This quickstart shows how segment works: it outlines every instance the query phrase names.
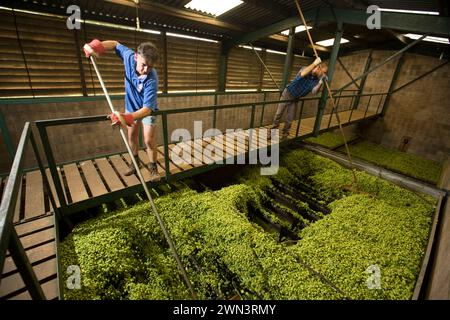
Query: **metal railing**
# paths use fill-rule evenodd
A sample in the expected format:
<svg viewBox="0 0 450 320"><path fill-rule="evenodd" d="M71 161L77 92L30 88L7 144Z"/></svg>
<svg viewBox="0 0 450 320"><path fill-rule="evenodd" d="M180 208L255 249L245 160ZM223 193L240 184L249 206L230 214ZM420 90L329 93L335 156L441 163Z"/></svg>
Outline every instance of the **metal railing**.
<svg viewBox="0 0 450 320"><path fill-rule="evenodd" d="M36 158L41 174L45 188L49 196L51 203L56 215L59 216L60 214L50 190L49 182L45 173L45 169L41 160L37 146L29 122L26 122L20 138L6 186L5 190L2 197L0 208L0 270L3 270L6 258L6 251L8 250L30 294L33 299L46 299L35 273L26 254L15 228L13 224L13 219L20 189L23 172L23 166L25 150L30 141ZM0 275L0 286L2 279Z"/></svg>
<svg viewBox="0 0 450 320"><path fill-rule="evenodd" d="M63 185L58 173L57 165L62 165L56 163L47 132L48 127L64 125L109 121L105 115L82 117L35 121L47 160L48 165L60 206L56 206L46 173L46 169L41 160L37 146L28 122L25 124L19 144L16 151L13 164L3 196L0 209L0 268L3 268L7 249L9 250L30 294L33 299L46 299L13 225L13 217L23 171L23 160L25 147L30 140L36 157L46 190L57 217L67 221L67 217L71 214L124 196L139 192L142 186L138 185L131 186L93 198L74 203L68 204L63 189ZM321 97L309 97L296 100L287 100L259 101L255 102L179 109L161 110L153 114L162 116L163 142L165 160L165 180L157 183L165 183L176 178L181 178L197 174L202 171L211 170L221 165L215 164L193 168L187 171L171 174L169 164L169 144L174 142L169 141L168 128L168 116L175 114L212 111L212 124L217 124L217 110L251 108L251 113L247 129L258 127L263 127L264 111L266 106L291 101L297 101L298 120L295 137L299 136L305 101L319 101ZM335 99L352 98L349 108L353 111L353 100L356 96L361 97L369 97L363 119L366 119L367 111L374 96L380 96L380 101L376 111L377 115L382 101L388 93L358 94L357 90L352 90L352 94L346 95L341 92ZM261 108L261 116L259 120L255 120L257 108ZM335 110L331 111L330 116L339 111L339 101ZM352 111L346 124L352 123ZM331 116L330 121L326 130L330 128ZM320 122L323 119L315 119Z"/></svg>
<svg viewBox="0 0 450 320"><path fill-rule="evenodd" d="M169 115L193 113L198 112L212 111L212 123L214 129L217 123L217 114L219 110L242 109L246 109L251 108L251 113L249 119L248 126L241 129L251 129L257 127L262 127L264 122L264 113L267 106L284 102L297 101L297 106L298 120L295 137L299 136L305 101L319 101L320 97L308 97L297 100L281 100L261 101L233 104L219 105L163 110L159 110L152 114L162 116L162 123L163 139L162 144L165 157L164 162L165 178L165 182L171 181L174 177L179 178L197 174L206 170L201 167L192 168L188 173L184 172L170 173L169 145L175 142L169 140L168 119ZM99 116L79 117L36 121L35 123L38 129L44 150L47 157L48 165L54 183L56 194L60 204L63 214L70 213L86 208L85 202L91 199L85 200L78 203L68 203L64 194L63 188L63 184L60 179L57 166L62 164L56 163L47 132L48 127L94 122L109 121L103 114ZM357 95L360 97L369 97L369 103L367 103L364 117L365 119L373 96L381 96L380 101L386 96L386 93L378 93L374 94L367 94ZM352 101L348 107L349 109L353 105L353 101L357 94L357 90L352 90L352 95L344 95L342 91L336 99L351 98ZM100 196L101 201L106 201L112 199L109 195ZM349 117L347 123L352 123L353 108ZM256 120L257 109L261 109L260 118ZM132 192L137 191L136 186L131 187L126 187ZM331 117L327 128L329 130L331 123ZM343 106L338 102L337 109ZM340 112L339 110L332 110L332 113ZM215 166L208 166L209 171ZM110 194L117 196L118 195L114 192ZM113 154L106 154L105 157Z"/></svg>

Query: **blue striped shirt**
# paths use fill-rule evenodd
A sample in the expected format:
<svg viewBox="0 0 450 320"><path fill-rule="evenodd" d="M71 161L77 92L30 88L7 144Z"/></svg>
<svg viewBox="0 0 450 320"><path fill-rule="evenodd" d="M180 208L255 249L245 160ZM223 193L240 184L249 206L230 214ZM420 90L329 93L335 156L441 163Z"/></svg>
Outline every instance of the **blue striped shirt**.
<svg viewBox="0 0 450 320"><path fill-rule="evenodd" d="M297 98L303 97L310 93L313 89L319 82L319 79L315 76L311 74L311 73L302 78L300 74L303 69L304 68L302 68L295 78L287 87L288 90L292 97Z"/></svg>

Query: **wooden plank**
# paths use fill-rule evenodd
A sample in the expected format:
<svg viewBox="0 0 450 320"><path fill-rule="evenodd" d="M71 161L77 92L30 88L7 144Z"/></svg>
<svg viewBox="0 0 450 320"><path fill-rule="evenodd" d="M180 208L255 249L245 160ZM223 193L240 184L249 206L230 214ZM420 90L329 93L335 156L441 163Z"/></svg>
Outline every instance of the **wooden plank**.
<svg viewBox="0 0 450 320"><path fill-rule="evenodd" d="M202 139L202 141L203 153L207 155L206 156L210 158L216 162L222 160L223 160L223 144L221 147L220 144L216 147L217 146L213 144L215 140L210 137L206 137ZM217 154L215 151L216 148L220 150Z"/></svg>
<svg viewBox="0 0 450 320"><path fill-rule="evenodd" d="M128 170L128 166L119 155L115 155L110 157L110 160L117 170L122 178L125 182L127 186L132 186L140 183L136 175L125 176L124 173Z"/></svg>
<svg viewBox="0 0 450 320"><path fill-rule="evenodd" d="M44 194L42 178L40 171L31 171L26 174L26 182L25 205L25 219L31 218L40 215L45 214Z"/></svg>
<svg viewBox="0 0 450 320"><path fill-rule="evenodd" d="M201 151L201 149L198 149L198 145L196 144L195 140L192 140L188 143L190 143L191 149L191 153L193 160L193 165L196 167L202 166L205 164Z"/></svg>
<svg viewBox="0 0 450 320"><path fill-rule="evenodd" d="M32 247L37 246L46 242L54 241L55 237L55 232L54 228L50 228L52 229L47 229L21 237L20 239L23 246L25 250L27 250Z"/></svg>
<svg viewBox="0 0 450 320"><path fill-rule="evenodd" d="M172 144L170 145L169 146L169 154L171 155L170 160L174 162L174 164L181 168L184 171L192 169L193 167L191 164L182 158L180 157L178 161L173 161L176 159L172 159L172 153L174 153L174 149L176 146L176 144ZM180 156L180 153L178 153L178 156ZM177 150L180 151L181 151L181 149ZM192 159L192 156L191 154L191 158ZM193 161L191 160L191 162Z"/></svg>
<svg viewBox="0 0 450 320"><path fill-rule="evenodd" d="M257 136L257 147L259 148L263 148L267 146L268 145L267 138L267 131L260 131L260 129L258 128L255 129ZM261 138L261 134L263 137L264 138ZM266 137L264 137L265 134Z"/></svg>
<svg viewBox="0 0 450 320"><path fill-rule="evenodd" d="M68 164L63 167L69 190L73 203L88 199L89 197L76 164Z"/></svg>
<svg viewBox="0 0 450 320"><path fill-rule="evenodd" d="M59 292L58 283L58 279L54 278L42 284L41 283L41 287L47 299L47 300L51 300L58 299L58 290ZM28 291L26 291L22 293L17 295L10 298L10 300L31 300L31 297Z"/></svg>
<svg viewBox="0 0 450 320"><path fill-rule="evenodd" d="M87 182L93 197L96 197L107 193L108 192L93 163L89 160L90 161L85 161L80 163L80 166L82 170Z"/></svg>
<svg viewBox="0 0 450 320"><path fill-rule="evenodd" d="M19 273L15 273L11 275L2 279L0 290L0 297L3 297L14 292L25 288L25 285ZM57 269L57 262L56 258L55 258L33 266L34 271L38 280L40 281L51 276L56 275Z"/></svg>
<svg viewBox="0 0 450 320"><path fill-rule="evenodd" d="M248 149L248 140L246 131L242 130L242 131L235 132L233 133L236 138L235 137L238 146L240 147L241 152L246 153ZM242 140L242 141L239 140L243 139ZM240 138L242 139L239 139Z"/></svg>
<svg viewBox="0 0 450 320"><path fill-rule="evenodd" d="M164 146L160 146L156 149L158 149L158 152L157 159L158 162L164 169L165 167ZM169 157L169 170L171 174L182 172L182 170L173 163Z"/></svg>
<svg viewBox="0 0 450 320"><path fill-rule="evenodd" d="M98 158L100 159L95 159L95 161L107 184L110 190L113 191L119 190L125 187L121 180L119 178L114 170L111 166L106 158Z"/></svg>
<svg viewBox="0 0 450 320"><path fill-rule="evenodd" d="M51 242L47 243L37 247L30 249L26 251L27 256L31 264L32 264L45 259L46 260L54 256L56 257L55 240ZM11 256L10 256L5 259L5 262L2 274L18 271L17 270L16 266Z"/></svg>
<svg viewBox="0 0 450 320"><path fill-rule="evenodd" d="M145 168L141 169L141 172L146 182L150 181L150 172L148 166L149 162L150 162L147 154L146 151L140 149L138 153L140 161L144 164ZM158 172L161 180L164 176L164 167L160 167L162 166L157 162L158 167L159 165Z"/></svg>
<svg viewBox="0 0 450 320"><path fill-rule="evenodd" d="M190 165L193 167L198 167L203 165L202 155L198 153L200 152L196 152L195 144L193 140L188 140L190 141L184 141L177 144L180 148L184 148L184 150L189 150L190 148Z"/></svg>
<svg viewBox="0 0 450 320"><path fill-rule="evenodd" d="M16 231L20 238L23 234L30 233L30 232L49 227L53 227L54 225L54 216L53 214L41 218L28 221L24 223L16 224L15 227Z"/></svg>
<svg viewBox="0 0 450 320"><path fill-rule="evenodd" d="M222 149L223 153L223 159L229 158L230 157L234 157L237 153L235 146L235 141L230 141L231 145L227 149L227 141L225 135L221 134L214 137L214 140L219 144Z"/></svg>
<svg viewBox="0 0 450 320"><path fill-rule="evenodd" d="M202 162L207 165L210 164L214 163L214 160L210 157L204 154L203 142L202 139L197 139L193 140L193 146L194 150L196 150L199 155L197 155L197 157L201 157Z"/></svg>

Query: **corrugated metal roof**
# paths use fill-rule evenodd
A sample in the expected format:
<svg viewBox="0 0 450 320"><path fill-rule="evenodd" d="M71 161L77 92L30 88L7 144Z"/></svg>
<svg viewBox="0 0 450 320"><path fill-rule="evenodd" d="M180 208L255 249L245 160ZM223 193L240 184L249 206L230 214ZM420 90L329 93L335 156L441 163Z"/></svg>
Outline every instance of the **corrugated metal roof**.
<svg viewBox="0 0 450 320"><path fill-rule="evenodd" d="M432 11L438 11L438 6L437 1L431 0L425 1L403 0L398 1L380 0L370 0L369 3L379 6L381 8L399 9L404 10Z"/></svg>
<svg viewBox="0 0 450 320"><path fill-rule="evenodd" d="M190 0L140 0L140 9L138 10L142 28L166 30L174 32L186 33L218 40L235 37L247 32L259 29L282 20L289 16L298 16L295 0L250 0L216 18L183 8ZM131 26L135 26L136 8L132 0L32 0L12 0L8 1L2 1L2 5L9 6L23 7L38 11L57 13L61 15L67 15L65 9L73 4L81 6L83 18L103 21ZM423 1L403 0L399 1L379 0L301 0L300 2L303 12L318 7L331 5L338 7L353 8L363 10L367 5L375 4L381 7L388 8L429 11L438 11L438 1L431 0ZM335 34L335 24L323 24L311 31L315 42L330 38ZM379 43L381 38L389 42L396 37L387 33L377 33L377 37L368 37L354 38L346 47L356 46L362 43ZM363 34L366 29L358 26L345 26L344 31L344 36L353 37L358 34ZM265 42L268 47L280 48L285 47L286 43L265 38L258 41L262 46ZM296 46L297 50L303 50L307 45L306 32L296 34L297 42ZM157 11L150 9L159 6Z"/></svg>

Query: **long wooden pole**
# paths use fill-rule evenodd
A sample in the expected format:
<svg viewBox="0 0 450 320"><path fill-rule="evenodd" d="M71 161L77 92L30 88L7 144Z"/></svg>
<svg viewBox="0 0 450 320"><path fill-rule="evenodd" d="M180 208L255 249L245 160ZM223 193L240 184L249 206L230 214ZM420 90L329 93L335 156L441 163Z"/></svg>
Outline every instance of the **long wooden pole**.
<svg viewBox="0 0 450 320"><path fill-rule="evenodd" d="M130 146L128 142L127 136L122 126L120 124L120 133L123 141L130 156L132 162L136 170L136 172L147 196L151 205L153 212L158 221L175 259L177 263L180 272L190 292L193 299L197 299L197 297L190 281L188 277L185 269L177 252L174 244L172 239L169 234L165 225L156 207L145 181L139 168L137 161L134 156ZM112 113L116 112L113 105L95 61L94 57L90 55L90 59L97 75ZM168 153L164 156L168 157Z"/></svg>
<svg viewBox="0 0 450 320"><path fill-rule="evenodd" d="M354 166L350 152L347 142L339 116L338 111L335 104L332 92L327 79L325 77L324 81L328 92L329 97L331 100L333 108L332 110L336 110L336 117L341 134L343 138L347 156L351 165L353 175L354 183L356 183L357 179ZM305 27L307 34L309 40L314 52L316 58L320 58L315 47L314 42L309 31L302 11L298 0L295 0L296 5L302 22ZM333 111L330 115L332 118ZM320 69L320 64L319 67Z"/></svg>

